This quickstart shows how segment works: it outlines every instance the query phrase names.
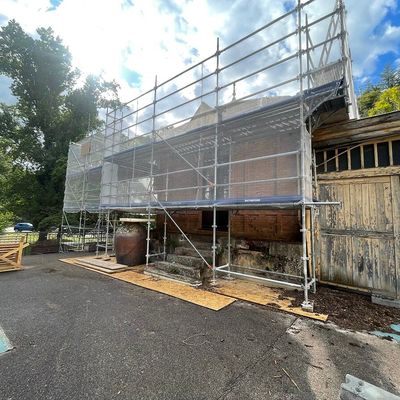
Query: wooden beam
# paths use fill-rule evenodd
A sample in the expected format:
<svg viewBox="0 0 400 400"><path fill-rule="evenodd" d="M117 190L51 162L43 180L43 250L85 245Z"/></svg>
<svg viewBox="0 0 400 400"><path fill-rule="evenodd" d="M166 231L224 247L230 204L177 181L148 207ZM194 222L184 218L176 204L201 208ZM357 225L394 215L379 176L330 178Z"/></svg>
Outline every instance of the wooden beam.
<svg viewBox="0 0 400 400"><path fill-rule="evenodd" d="M400 135L400 111L395 112L378 116L348 121L349 122L336 123L320 127L313 132L313 144L315 148L320 148L326 146L364 141L370 139L379 138L397 135Z"/></svg>
<svg viewBox="0 0 400 400"><path fill-rule="evenodd" d="M323 173L318 175L318 181L327 180L337 180L349 178L363 178L370 177L387 176L400 175L400 166L394 166L392 167L384 167L363 169L353 170L346 170L338 172Z"/></svg>

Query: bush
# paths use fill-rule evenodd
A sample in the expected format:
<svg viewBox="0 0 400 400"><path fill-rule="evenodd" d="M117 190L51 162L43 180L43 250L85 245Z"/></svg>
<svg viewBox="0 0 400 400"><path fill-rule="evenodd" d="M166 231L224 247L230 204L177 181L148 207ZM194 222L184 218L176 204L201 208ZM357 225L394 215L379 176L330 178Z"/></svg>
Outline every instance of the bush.
<svg viewBox="0 0 400 400"><path fill-rule="evenodd" d="M44 218L39 222L38 227L38 231L48 232L50 229L54 228L58 228L61 224L61 220L62 218L60 213L55 213L57 214L52 214Z"/></svg>
<svg viewBox="0 0 400 400"><path fill-rule="evenodd" d="M8 211L2 211L4 210L0 211L0 232L4 230L6 228L12 225L13 225L15 218L14 214L12 212Z"/></svg>

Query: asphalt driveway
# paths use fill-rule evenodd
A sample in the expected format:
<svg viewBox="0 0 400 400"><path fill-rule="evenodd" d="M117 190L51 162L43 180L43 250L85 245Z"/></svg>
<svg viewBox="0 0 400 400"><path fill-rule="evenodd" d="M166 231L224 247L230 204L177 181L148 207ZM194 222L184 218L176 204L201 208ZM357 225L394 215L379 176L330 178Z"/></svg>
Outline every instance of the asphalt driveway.
<svg viewBox="0 0 400 400"><path fill-rule="evenodd" d="M206 309L80 268L58 262L59 255L25 257L26 270L0 274L0 325L15 348L0 355L0 399L108 399L336 399L346 373L350 373L392 392L400 390L400 375L398 364L400 357L399 345L364 334L339 331L326 324L303 320L265 308L237 302L218 312Z"/></svg>

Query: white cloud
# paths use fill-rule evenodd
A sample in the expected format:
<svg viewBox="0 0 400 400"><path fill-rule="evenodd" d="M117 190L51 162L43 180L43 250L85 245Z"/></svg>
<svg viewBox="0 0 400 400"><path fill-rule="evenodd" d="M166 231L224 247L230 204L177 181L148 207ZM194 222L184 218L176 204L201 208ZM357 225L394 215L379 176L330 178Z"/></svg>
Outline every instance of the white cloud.
<svg viewBox="0 0 400 400"><path fill-rule="evenodd" d="M346 3L348 11L347 16L347 21L354 68L353 69L354 75L358 78L362 78L366 75L370 75L374 73L379 57L390 52L399 53L400 49L400 26L396 26L389 23L384 23L384 20L390 10L394 10L399 6L395 0L372 0L368 2L368 5L360 6L360 2L356 0L347 0Z"/></svg>
<svg viewBox="0 0 400 400"><path fill-rule="evenodd" d="M121 94L124 101L128 100L144 89L152 88L156 73L160 81L172 76L193 63L215 52L216 37L220 36L222 45L228 44L283 13L290 2L271 0L227 0L211 1L161 0L157 1L139 0L130 5L129 0L63 0L55 10L49 11L51 5L49 0L2 0L1 14L10 19L14 18L32 35L38 26L52 26L72 52L74 65L86 73L102 73L105 79L115 79L121 83L122 89ZM396 9L396 0L371 0L361 7L359 0L347 0L348 24L355 75L360 78L373 73L378 59L382 54L399 51L400 27L390 22L383 22L389 11ZM136 86L129 85L123 77L123 70L133 70L142 77ZM293 20L289 25L282 25L268 32L268 40L288 32L295 25ZM314 5L315 13L332 7L333 1L317 0ZM296 44L296 36L287 40L287 49L280 49L281 56L288 53ZM180 83L186 82L194 76L181 77ZM237 91L239 95L242 89L238 84ZM227 96L231 94L231 89L227 89ZM264 78L272 75L265 73ZM273 56L270 51L266 56Z"/></svg>

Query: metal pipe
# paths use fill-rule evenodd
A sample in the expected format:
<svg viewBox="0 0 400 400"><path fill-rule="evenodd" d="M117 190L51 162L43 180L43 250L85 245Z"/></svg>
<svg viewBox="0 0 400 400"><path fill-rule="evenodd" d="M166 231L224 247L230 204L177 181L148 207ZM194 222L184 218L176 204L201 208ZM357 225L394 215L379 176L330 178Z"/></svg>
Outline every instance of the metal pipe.
<svg viewBox="0 0 400 400"><path fill-rule="evenodd" d="M264 92L283 86L287 84L298 80L298 76L291 78L282 82L273 85L257 91L242 97L236 99L237 102L244 100L248 98L253 97Z"/></svg>
<svg viewBox="0 0 400 400"><path fill-rule="evenodd" d="M163 255L165 256L165 253L163 252L159 252L161 253L153 253L149 254L149 257L151 257Z"/></svg>
<svg viewBox="0 0 400 400"><path fill-rule="evenodd" d="M298 150L294 151L286 152L282 153L278 153L270 155L251 158L222 163L217 164L218 169L220 167L249 162L252 162L275 158L284 157L297 154ZM183 173L192 171L192 169L185 169L181 170L169 171L168 172L156 174L152 175L155 177L159 177L166 176L174 174ZM213 166L197 166L196 169L198 170L209 169ZM119 182L126 181L124 180Z"/></svg>
<svg viewBox="0 0 400 400"><path fill-rule="evenodd" d="M154 92L153 107L152 124L153 130L151 145L150 171L150 174L148 188L148 204L147 223L147 227L146 250L146 267L149 263L150 254L150 250L151 218L151 197L153 194L153 179L152 172L153 174L154 144L155 122L155 114L157 98L157 76L155 76Z"/></svg>
<svg viewBox="0 0 400 400"><path fill-rule="evenodd" d="M220 89L223 89L227 87L232 85L233 83L237 84L236 83L255 75L259 74L259 73L272 68L288 61L297 57L297 53L295 53L274 63L267 66L259 69L251 73L245 75L232 81L229 83L221 86Z"/></svg>
<svg viewBox="0 0 400 400"><path fill-rule="evenodd" d="M220 51L219 38L217 38L216 57L216 107L215 105L216 112L216 116L217 120L215 125L214 148L214 182L215 182L213 194L214 196L214 204L217 199L217 181L218 183L217 174L218 152L218 139L220 115L219 110L219 78L220 56ZM216 284L216 259L217 245L216 240L217 218L217 210L215 206L213 208L213 223L212 227L213 231L212 259L212 284Z"/></svg>
<svg viewBox="0 0 400 400"><path fill-rule="evenodd" d="M211 184L215 184L214 183L210 181L210 180L198 171L197 171L195 166L194 166L184 157L180 154L178 150L177 150L169 143L168 143L166 139L162 138L163 137L156 132L154 132L158 137L162 139L162 141L166 143L171 149L172 150L183 160L196 172L201 176L207 181Z"/></svg>
<svg viewBox="0 0 400 400"><path fill-rule="evenodd" d="M158 98L158 102L159 102L185 89L210 77L214 75L214 72L212 72L198 79L191 82L190 83L175 90L160 98ZM200 97L203 97L204 95L203 91Z"/></svg>
<svg viewBox="0 0 400 400"><path fill-rule="evenodd" d="M193 244L188 237L174 220L168 211L162 205L154 195L152 192L152 195L161 208L162 209L163 209L166 214L177 228L183 236L188 242L191 246L196 252L199 256L210 269L211 267L204 257L202 255Z"/></svg>
<svg viewBox="0 0 400 400"><path fill-rule="evenodd" d="M236 45L253 36L278 22L294 13L298 10L298 7L295 7L279 17L272 21L259 28L251 33L245 36L228 46L221 50L221 54L222 53L226 51ZM316 0L309 0L304 3L300 5L300 7L304 7L314 2Z"/></svg>
<svg viewBox="0 0 400 400"><path fill-rule="evenodd" d="M219 270L218 271L218 272L228 274L244 277L252 279L255 279L268 282L270 283L274 283L285 286L296 288L302 288L302 284L297 284L284 281L267 278L261 277L255 277L255 276L237 272L233 271L227 271L223 269Z"/></svg>
<svg viewBox="0 0 400 400"><path fill-rule="evenodd" d="M174 110L188 104L200 99L215 92L215 89L195 97L185 102L181 103L178 105L164 111L157 114L155 115L158 117L164 114Z"/></svg>
<svg viewBox="0 0 400 400"><path fill-rule="evenodd" d="M163 244L163 261L166 261L166 250L167 232L167 218L165 212L164 213L164 227Z"/></svg>
<svg viewBox="0 0 400 400"><path fill-rule="evenodd" d="M105 252L105 256L108 256L108 248L109 230L109 223L110 211L108 208L106 216L106 235Z"/></svg>
<svg viewBox="0 0 400 400"><path fill-rule="evenodd" d="M297 275L280 272L278 271L262 270L248 266L243 266L235 264L231 264L231 267L243 269L256 272L259 273L277 275L285 277L299 280L303 280L303 275ZM225 266L219 267L216 269L219 270L219 268L223 269L227 268L227 263Z"/></svg>
<svg viewBox="0 0 400 400"><path fill-rule="evenodd" d="M336 13L337 15L339 11L340 10L336 9L331 12L313 21L308 23L308 27L310 27L323 21L335 15ZM304 30L304 27L303 28Z"/></svg>
<svg viewBox="0 0 400 400"><path fill-rule="evenodd" d="M218 188L219 187L234 186L239 185L241 186L250 184L263 183L292 180L296 180L300 177L297 176L293 177L271 178L269 179L239 182L223 183L215 185L211 185L214 187L214 186ZM188 187L184 187L169 189L162 189L154 190L154 193L162 193L167 192L180 191L191 190L199 188L207 188L211 186L209 185L197 185L195 186ZM147 192L136 192L137 195L144 194Z"/></svg>
<svg viewBox="0 0 400 400"><path fill-rule="evenodd" d="M61 231L59 237L59 253L64 253L63 245L64 221L64 217L65 211L63 211L62 214L61 226L60 227Z"/></svg>
<svg viewBox="0 0 400 400"><path fill-rule="evenodd" d="M310 210L311 216L310 214L311 222L311 227L310 225L311 231L311 246L312 266L312 280L313 282L312 287L312 291L315 295L316 291L316 268L315 247L315 228L314 224L315 212L314 207L311 207Z"/></svg>
<svg viewBox="0 0 400 400"><path fill-rule="evenodd" d="M300 123L301 145L301 156L300 160L301 164L301 194L305 200L305 182L304 178L305 174L305 145L304 136L305 134L304 119L303 76L302 51L302 37L301 0L298 0L298 45L299 67L300 104ZM307 268L307 240L306 217L306 208L304 202L301 207L301 222L302 244L302 257L304 280L304 301L302 306L306 307L309 306L308 296L307 277L308 273Z"/></svg>
<svg viewBox="0 0 400 400"><path fill-rule="evenodd" d="M234 65L239 63L244 60L252 56L257 54L262 51L267 49L297 34L297 30L295 30L290 33L289 33L270 43L238 59L220 68L220 72Z"/></svg>
<svg viewBox="0 0 400 400"><path fill-rule="evenodd" d="M258 208L269 209L296 208L295 209L300 208L302 204L307 206L316 205L340 205L340 202L314 202L316 203L308 202L290 202L278 203L280 202L272 203L252 203L248 202L243 204L225 204L227 203L219 204L215 204L211 203L206 205L199 204L191 205L168 205L164 206L161 202L155 199L157 203L161 204L161 207L154 204L152 206L153 208L163 210L168 208L172 210L179 209L211 209L215 206L216 208L229 209L235 210L242 209ZM142 204L135 206L135 205L127 207L123 206L115 206L105 205L104 210L106 206L111 209L123 211L128 211L133 209L140 210L147 210L147 205Z"/></svg>

